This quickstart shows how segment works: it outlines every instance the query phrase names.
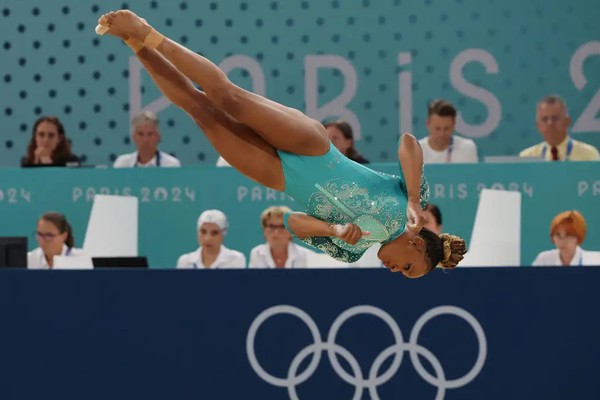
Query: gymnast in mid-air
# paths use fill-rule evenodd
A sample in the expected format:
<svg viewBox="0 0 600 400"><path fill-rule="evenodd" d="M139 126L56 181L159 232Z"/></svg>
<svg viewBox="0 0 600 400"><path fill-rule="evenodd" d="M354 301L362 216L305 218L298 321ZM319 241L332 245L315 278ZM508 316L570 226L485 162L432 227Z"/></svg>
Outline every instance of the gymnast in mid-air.
<svg viewBox="0 0 600 400"><path fill-rule="evenodd" d="M414 136L407 133L401 135L398 147L400 174L396 176L374 171L345 157L329 141L327 132L321 123L308 117L298 110L290 108L239 87L230 81L224 72L209 60L157 32L144 20L127 9L104 14L98 21L97 33L118 36L134 51L162 93L174 104L185 111L197 124L221 156L240 172L260 184L290 195L305 211L286 214L283 221L291 233L308 244L343 262L356 262L372 244L381 243L377 256L388 269L412 278L421 277L438 266L448 269L456 267L466 251L464 239L448 234L438 235L424 228L423 208L429 199L428 183L423 176L423 157L421 148Z"/></svg>

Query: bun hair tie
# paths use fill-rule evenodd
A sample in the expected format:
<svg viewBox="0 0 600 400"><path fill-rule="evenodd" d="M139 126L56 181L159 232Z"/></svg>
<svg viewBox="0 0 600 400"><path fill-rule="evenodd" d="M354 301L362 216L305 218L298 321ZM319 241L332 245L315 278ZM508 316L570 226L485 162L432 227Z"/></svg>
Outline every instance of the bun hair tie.
<svg viewBox="0 0 600 400"><path fill-rule="evenodd" d="M442 262L445 263L447 263L450 258L452 254L451 243L451 239L448 239L443 241L443 258Z"/></svg>

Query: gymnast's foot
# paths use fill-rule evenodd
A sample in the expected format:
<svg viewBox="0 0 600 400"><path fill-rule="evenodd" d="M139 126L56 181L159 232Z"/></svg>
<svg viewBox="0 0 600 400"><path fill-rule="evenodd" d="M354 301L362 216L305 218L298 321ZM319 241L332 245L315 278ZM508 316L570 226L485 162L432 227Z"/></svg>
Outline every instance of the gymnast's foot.
<svg viewBox="0 0 600 400"><path fill-rule="evenodd" d="M106 33L119 37L124 40L131 38L135 39L140 42L143 42L146 37L152 30L151 26L147 22L147 21L141 18L134 13L128 10L120 10L115 12L111 12L102 16L99 21L100 25L106 26L110 29Z"/></svg>

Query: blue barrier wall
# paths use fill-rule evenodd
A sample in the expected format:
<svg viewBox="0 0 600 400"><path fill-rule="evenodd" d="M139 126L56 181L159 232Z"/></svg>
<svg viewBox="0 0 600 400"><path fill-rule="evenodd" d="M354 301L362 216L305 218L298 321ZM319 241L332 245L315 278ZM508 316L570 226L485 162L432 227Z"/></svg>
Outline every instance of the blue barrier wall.
<svg viewBox="0 0 600 400"><path fill-rule="evenodd" d="M527 400L600 399L600 346L600 320L596 318L600 269L510 269L468 269L445 273L437 271L420 280L409 280L384 270L258 271L125 271L54 272L0 271L0 311L3 327L0 331L0 399L22 400L48 398L73 399L341 399L447 399Z"/></svg>
<svg viewBox="0 0 600 400"><path fill-rule="evenodd" d="M31 249L37 246L34 235L37 218L46 211L53 210L65 213L74 227L77 247L82 245L94 194L132 195L139 197L139 253L147 255L153 267L168 267L174 265L178 256L196 249L196 220L201 211L210 208L219 208L229 216L231 226L225 240L227 246L249 254L250 248L265 241L259 221L260 212L270 205L287 204L294 208L295 204L283 194L264 188L247 179L233 169L208 167L189 167L178 169L127 169L123 170L103 169L0 169L0 236L29 236ZM443 213L445 230L460 235L469 241L477 205L479 191L483 188L497 188L521 191L522 195L522 263L528 265L540 251L553 247L549 237L549 223L558 212L568 209L579 209L588 222L588 232L584 248L591 250L600 250L600 163L528 163L524 164L484 164L475 168L471 165L428 166L425 170L431 186L431 201L440 205ZM398 164L380 164L373 167L384 172L398 173Z"/></svg>
<svg viewBox="0 0 600 400"><path fill-rule="evenodd" d="M60 3L27 0L0 2L0 58L0 111L3 131L0 143L0 166L16 166L25 151L33 121L41 114L56 114L63 119L76 153L92 164L109 165L117 154L133 151L128 136L130 115L145 107L157 111L163 122L163 149L176 154L186 165L201 163L214 164L218 156L188 117L165 101L128 50L114 38L98 38L93 31L100 13L129 5L166 34L219 63L236 83L303 111L318 119L340 115L352 121L359 139L359 148L371 161L392 161L399 131L414 131L419 138L425 135L426 104L433 98L445 97L457 103L460 113L457 131L475 139L482 155L514 154L541 139L534 125L535 101L549 93L559 93L567 99L573 120L573 136L600 147L600 47L599 2L595 0L568 2L561 0L498 0L426 1L375 0L291 1L271 0L201 1L119 1L64 0Z"/></svg>

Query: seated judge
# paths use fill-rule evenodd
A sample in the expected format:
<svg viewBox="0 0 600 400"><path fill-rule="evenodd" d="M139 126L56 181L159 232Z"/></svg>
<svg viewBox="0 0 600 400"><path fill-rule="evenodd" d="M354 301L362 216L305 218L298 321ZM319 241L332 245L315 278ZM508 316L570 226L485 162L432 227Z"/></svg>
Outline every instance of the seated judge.
<svg viewBox="0 0 600 400"><path fill-rule="evenodd" d="M539 254L533 262L533 266L579 266L588 265L588 258L585 251L580 246L584 241L586 237L587 227L586 221L581 213L575 210L570 210L559 213L552 221L550 227L550 239L556 248L551 250L544 251Z"/></svg>
<svg viewBox="0 0 600 400"><path fill-rule="evenodd" d="M207 210L200 214L197 223L197 239L200 247L194 251L180 256L177 262L177 269L211 269L242 268L246 268L246 257L241 252L230 249L223 245L224 238L228 231L229 225L226 215L220 210L212 209L214 210Z"/></svg>
<svg viewBox="0 0 600 400"><path fill-rule="evenodd" d="M60 120L56 117L52 116L42 116L34 124L30 141L27 148L27 154L21 159L21 167L54 167L77 166L80 164L80 159L71 152L71 145L66 135L64 127Z"/></svg>
<svg viewBox="0 0 600 400"><path fill-rule="evenodd" d="M136 147L135 152L118 156L113 165L114 168L141 167L180 167L181 163L178 159L165 152L158 149L161 138L159 127L159 119L153 112L145 111L133 117L132 124L133 131L131 137Z"/></svg>
<svg viewBox="0 0 600 400"><path fill-rule="evenodd" d="M37 223L36 237L39 247L27 253L28 269L52 269L54 266L54 256L73 256L82 254L82 250L74 247L74 238L71 226L63 214L53 212L49 212L42 215Z"/></svg>

